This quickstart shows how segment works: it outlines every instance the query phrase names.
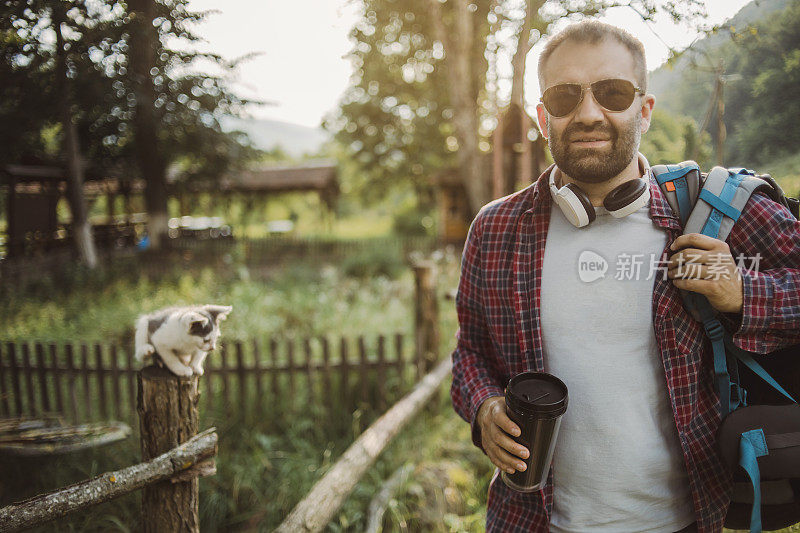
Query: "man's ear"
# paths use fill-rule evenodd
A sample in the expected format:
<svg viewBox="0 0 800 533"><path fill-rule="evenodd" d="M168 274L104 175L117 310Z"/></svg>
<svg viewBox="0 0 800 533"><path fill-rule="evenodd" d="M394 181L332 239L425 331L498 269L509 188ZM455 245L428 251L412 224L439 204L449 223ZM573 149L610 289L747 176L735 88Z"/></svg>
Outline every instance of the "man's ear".
<svg viewBox="0 0 800 533"><path fill-rule="evenodd" d="M641 112L642 116L641 123L641 133L645 134L648 130L651 122L652 117L652 113L656 100L654 95L650 94L645 94L642 98L642 108Z"/></svg>
<svg viewBox="0 0 800 533"><path fill-rule="evenodd" d="M548 137L547 118L547 114L542 103L538 103L536 108L537 112L537 116L539 124L539 128L542 135L546 140Z"/></svg>

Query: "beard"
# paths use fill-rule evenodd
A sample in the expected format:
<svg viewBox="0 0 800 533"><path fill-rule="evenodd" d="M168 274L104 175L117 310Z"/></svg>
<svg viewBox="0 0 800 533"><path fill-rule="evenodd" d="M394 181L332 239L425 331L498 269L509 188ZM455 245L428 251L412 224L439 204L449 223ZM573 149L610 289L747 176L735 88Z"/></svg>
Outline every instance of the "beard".
<svg viewBox="0 0 800 533"><path fill-rule="evenodd" d="M576 123L570 123L558 137L549 120L547 127L550 151L556 164L561 171L574 180L589 183L601 183L613 178L621 173L631 162L637 152L641 137L641 110L619 129L608 123L588 126ZM605 149L575 147L570 140L578 133L597 135L611 139L610 146Z"/></svg>

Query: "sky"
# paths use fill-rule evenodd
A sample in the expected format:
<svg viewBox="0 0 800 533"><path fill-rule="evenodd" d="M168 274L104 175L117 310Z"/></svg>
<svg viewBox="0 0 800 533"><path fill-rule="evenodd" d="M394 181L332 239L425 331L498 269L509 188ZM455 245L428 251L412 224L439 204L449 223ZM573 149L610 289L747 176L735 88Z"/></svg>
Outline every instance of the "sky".
<svg viewBox="0 0 800 533"><path fill-rule="evenodd" d="M228 60L252 54L258 54L240 64L234 88L241 96L266 102L266 106L253 106L248 110L253 117L276 120L312 127L318 127L325 115L335 109L349 82L352 68L346 56L352 47L348 34L358 18L358 2L350 0L201 0L190 0L189 7L195 11L214 10L196 30L198 35L207 41L201 49L216 52ZM602 19L625 28L642 41L646 49L648 68L652 69L663 63L668 56L668 45L680 49L690 44L697 36L685 26L677 26L664 18L646 26L629 8L614 8ZM708 24L719 24L733 15L750 0L707 0ZM540 98L535 70L539 47L534 47L527 59L525 86L526 101L532 104Z"/></svg>

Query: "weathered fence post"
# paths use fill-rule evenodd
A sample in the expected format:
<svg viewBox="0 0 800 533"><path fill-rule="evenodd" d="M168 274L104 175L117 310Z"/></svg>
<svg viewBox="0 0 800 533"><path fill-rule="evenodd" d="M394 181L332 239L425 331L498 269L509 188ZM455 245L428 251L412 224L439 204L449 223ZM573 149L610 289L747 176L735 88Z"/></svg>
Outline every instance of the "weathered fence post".
<svg viewBox="0 0 800 533"><path fill-rule="evenodd" d="M180 378L163 368L148 366L138 374L138 410L140 421L142 460L147 461L162 454L194 437L198 431L198 404L199 398L198 377ZM198 479L196 475L180 481L168 480L144 487L142 499L143 523L142 531L149 533L172 532L199 532Z"/></svg>
<svg viewBox="0 0 800 533"><path fill-rule="evenodd" d="M438 301L436 292L435 265L429 261L419 261L413 267L415 279L415 346L417 366L417 379L431 370L438 363L439 337L439 322Z"/></svg>

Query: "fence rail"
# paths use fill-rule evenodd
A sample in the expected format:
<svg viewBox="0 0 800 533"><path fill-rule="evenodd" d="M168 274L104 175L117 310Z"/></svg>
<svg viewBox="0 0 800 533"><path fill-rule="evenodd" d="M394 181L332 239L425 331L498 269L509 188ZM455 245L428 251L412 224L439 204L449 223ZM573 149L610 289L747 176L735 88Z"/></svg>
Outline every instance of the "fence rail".
<svg viewBox="0 0 800 533"><path fill-rule="evenodd" d="M222 342L218 350L207 357L202 384L202 400L208 412L238 406L257 415L266 413L279 402L287 408L312 405L330 406L333 399L348 406L369 400L382 410L408 388L425 371L425 362L419 357L405 353L414 343L407 342L405 335L399 333L388 336L338 338L334 343L327 337L312 337L300 339L276 339ZM32 416L58 414L75 423L101 419L136 420L136 374L140 366L133 358L132 347L95 343L10 342L0 342L0 417Z"/></svg>

